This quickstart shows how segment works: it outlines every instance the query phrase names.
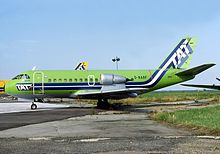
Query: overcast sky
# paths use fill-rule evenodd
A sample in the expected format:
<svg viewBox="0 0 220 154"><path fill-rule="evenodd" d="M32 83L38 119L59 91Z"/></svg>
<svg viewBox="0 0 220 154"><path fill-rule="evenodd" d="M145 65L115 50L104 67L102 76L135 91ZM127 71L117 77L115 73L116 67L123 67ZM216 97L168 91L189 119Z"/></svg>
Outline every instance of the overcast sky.
<svg viewBox="0 0 220 154"><path fill-rule="evenodd" d="M219 83L214 79L220 76L220 52L219 48L220 42L220 0L201 1L197 0L185 0L183 1L171 0L76 0L5 0L0 0L0 55L1 59L0 72L0 79L8 79L24 71L32 69L33 65L40 69L51 69L55 70L59 69L72 69L79 61L89 61L89 69L115 69L115 64L112 63L111 59L116 56L120 57L119 69L155 69L164 60L181 38L188 36L195 36L199 38L198 45L194 54L191 66L195 66L206 63L216 63L216 66L198 76L188 83ZM170 89L181 89L181 86L174 86Z"/></svg>

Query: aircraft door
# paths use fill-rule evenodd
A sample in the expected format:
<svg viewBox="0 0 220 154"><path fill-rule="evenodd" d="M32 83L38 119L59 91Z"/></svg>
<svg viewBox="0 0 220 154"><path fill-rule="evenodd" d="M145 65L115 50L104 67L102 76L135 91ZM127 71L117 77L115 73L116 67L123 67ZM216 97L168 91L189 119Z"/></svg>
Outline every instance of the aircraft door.
<svg viewBox="0 0 220 154"><path fill-rule="evenodd" d="M44 76L43 72L34 72L33 77L33 94L36 95L43 95L44 93Z"/></svg>

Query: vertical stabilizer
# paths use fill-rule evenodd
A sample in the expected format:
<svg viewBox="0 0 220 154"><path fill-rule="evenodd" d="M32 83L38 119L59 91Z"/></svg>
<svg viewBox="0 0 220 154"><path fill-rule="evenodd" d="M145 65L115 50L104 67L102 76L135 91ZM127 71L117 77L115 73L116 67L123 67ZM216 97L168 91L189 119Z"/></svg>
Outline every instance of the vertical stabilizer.
<svg viewBox="0 0 220 154"><path fill-rule="evenodd" d="M192 55L195 49L197 43L197 39L192 37L189 37L182 39L179 43L165 60L159 67L159 69L163 69L178 68L184 69L188 68L192 58Z"/></svg>

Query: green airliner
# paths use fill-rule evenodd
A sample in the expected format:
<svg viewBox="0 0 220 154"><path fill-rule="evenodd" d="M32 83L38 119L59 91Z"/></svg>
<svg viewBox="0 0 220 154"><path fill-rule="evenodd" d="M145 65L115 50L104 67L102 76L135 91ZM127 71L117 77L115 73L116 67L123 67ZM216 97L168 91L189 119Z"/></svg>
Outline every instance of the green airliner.
<svg viewBox="0 0 220 154"><path fill-rule="evenodd" d="M98 99L97 107L108 106L108 99L121 99L131 97L135 97L141 94L145 93L192 79L198 74L215 65L216 64L205 64L189 69L187 69L189 65L197 42L195 38L188 37L181 40L178 44L161 65L155 70L87 70L83 71L75 70L32 70L21 73L5 84L5 92L10 95L21 98L34 100L31 106L31 109L36 109L37 107L35 100L42 100L45 98L62 98L85 99Z"/></svg>

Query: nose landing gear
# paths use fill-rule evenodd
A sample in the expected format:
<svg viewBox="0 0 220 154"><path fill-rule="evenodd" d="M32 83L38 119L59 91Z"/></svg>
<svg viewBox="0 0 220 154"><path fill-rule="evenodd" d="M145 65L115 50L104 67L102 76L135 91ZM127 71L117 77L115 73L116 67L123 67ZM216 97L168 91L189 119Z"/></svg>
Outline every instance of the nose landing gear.
<svg viewBox="0 0 220 154"><path fill-rule="evenodd" d="M39 98L35 98L31 105L31 109L33 110L37 109L37 105L34 103L39 102L43 103L45 101L43 99Z"/></svg>
<svg viewBox="0 0 220 154"><path fill-rule="evenodd" d="M34 101L33 103L32 101L31 108L33 110L37 109L37 106Z"/></svg>

